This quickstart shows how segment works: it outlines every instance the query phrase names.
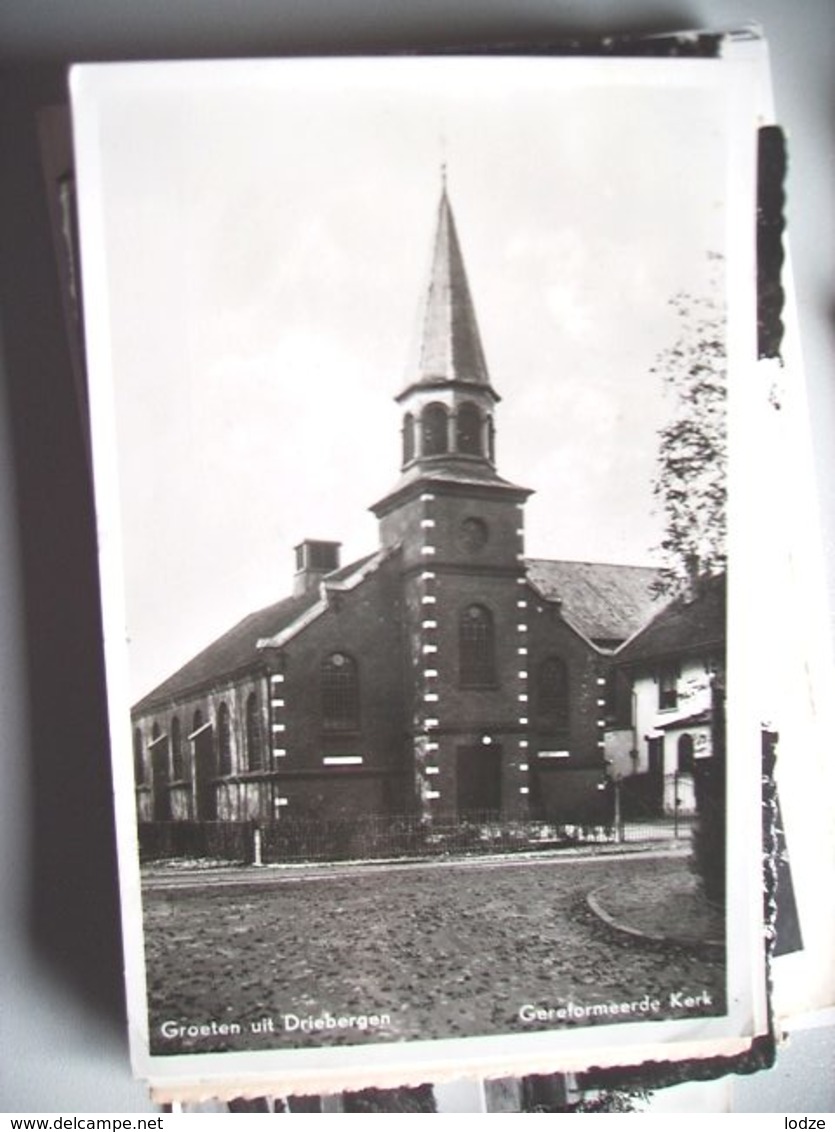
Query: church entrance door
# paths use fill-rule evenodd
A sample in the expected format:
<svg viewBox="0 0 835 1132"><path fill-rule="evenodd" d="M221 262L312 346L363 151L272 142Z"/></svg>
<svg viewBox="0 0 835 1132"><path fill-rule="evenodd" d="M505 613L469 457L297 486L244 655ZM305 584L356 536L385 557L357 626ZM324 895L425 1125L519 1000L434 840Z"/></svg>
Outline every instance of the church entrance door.
<svg viewBox="0 0 835 1132"><path fill-rule="evenodd" d="M498 813L501 808L501 785L502 751L500 745L484 745L462 746L457 747L457 811L460 816L477 813Z"/></svg>

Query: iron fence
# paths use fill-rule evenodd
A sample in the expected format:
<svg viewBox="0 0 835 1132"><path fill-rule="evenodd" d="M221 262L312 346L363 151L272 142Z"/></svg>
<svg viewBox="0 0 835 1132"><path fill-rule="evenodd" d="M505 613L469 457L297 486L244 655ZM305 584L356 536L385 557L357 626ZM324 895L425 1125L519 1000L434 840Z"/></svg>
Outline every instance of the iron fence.
<svg viewBox="0 0 835 1132"><path fill-rule="evenodd" d="M674 841L690 837L691 816L649 818L644 821L626 820L618 824L598 825L518 819L485 813L440 816L428 821L417 815L382 815L340 819L285 818L270 822L146 822L139 825L140 858L144 863L181 858L244 863L297 863L360 860L377 860L524 853L627 843Z"/></svg>

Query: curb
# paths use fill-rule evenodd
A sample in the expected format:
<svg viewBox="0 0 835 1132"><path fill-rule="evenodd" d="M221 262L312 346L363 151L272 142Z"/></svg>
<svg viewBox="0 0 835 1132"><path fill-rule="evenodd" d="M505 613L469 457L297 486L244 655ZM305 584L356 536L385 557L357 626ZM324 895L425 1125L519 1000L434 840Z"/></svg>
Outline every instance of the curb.
<svg viewBox="0 0 835 1132"><path fill-rule="evenodd" d="M645 941L679 945L695 948L703 948L713 951L721 952L725 950L725 941L710 938L645 931L616 918L604 909L600 901L600 896L606 888L598 888L587 894L586 901L592 913L609 927L614 930Z"/></svg>

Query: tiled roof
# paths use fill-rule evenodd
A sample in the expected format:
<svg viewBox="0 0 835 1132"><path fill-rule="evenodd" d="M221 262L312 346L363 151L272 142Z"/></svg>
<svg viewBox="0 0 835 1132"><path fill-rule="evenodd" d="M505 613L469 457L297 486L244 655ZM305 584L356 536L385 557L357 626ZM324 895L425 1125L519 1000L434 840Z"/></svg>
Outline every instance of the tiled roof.
<svg viewBox="0 0 835 1132"><path fill-rule="evenodd" d="M195 656L176 672L141 699L135 706L134 711L141 711L155 703L176 698L191 689L226 673L232 673L257 660L259 655L256 644L259 639L273 635L289 625L305 611L319 600L318 589L300 596L287 598L247 616Z"/></svg>
<svg viewBox="0 0 835 1132"><path fill-rule="evenodd" d="M563 614L568 622L588 639L597 642L622 642L637 632L660 607L660 602L652 597L651 586L658 576L658 571L651 567L540 559L528 559L527 564L528 579L545 598L561 603Z"/></svg>
<svg viewBox="0 0 835 1132"><path fill-rule="evenodd" d="M619 651L618 659L628 664L652 659L676 656L723 646L726 639L726 580L724 575L701 579L697 597L682 596L671 602Z"/></svg>
<svg viewBox="0 0 835 1132"><path fill-rule="evenodd" d="M428 289L424 297L415 358L410 359L407 383L435 384L453 381L489 386L489 377L453 215L445 189L440 200L435 241Z"/></svg>
<svg viewBox="0 0 835 1132"><path fill-rule="evenodd" d="M560 601L565 618L589 640L604 642L620 642L635 633L651 617L655 607L648 590L657 573L653 568L534 559L527 562L528 579L545 598ZM308 614L315 616L320 596L318 587L303 595L287 598L245 617L140 700L133 710L141 712L158 703L173 700L215 679L241 670L259 660L258 641L276 640ZM361 579L363 573L382 552L364 557L325 576L326 583L339 585L353 578Z"/></svg>
<svg viewBox="0 0 835 1132"><path fill-rule="evenodd" d="M155 703L176 698L189 690L226 674L230 674L257 662L260 657L259 642L277 637L314 608L320 600L319 586L315 586L304 594L287 598L249 615L205 648L171 676L143 697L134 707L134 711L141 711ZM343 583L368 565L381 552L375 552L325 575L327 583Z"/></svg>

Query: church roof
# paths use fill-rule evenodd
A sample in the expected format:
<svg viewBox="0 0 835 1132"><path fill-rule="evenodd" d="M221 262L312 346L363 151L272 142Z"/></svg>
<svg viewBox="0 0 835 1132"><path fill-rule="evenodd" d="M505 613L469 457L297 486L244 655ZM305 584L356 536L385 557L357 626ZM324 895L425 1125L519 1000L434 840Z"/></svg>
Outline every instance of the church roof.
<svg viewBox="0 0 835 1132"><path fill-rule="evenodd" d="M191 689L224 675L244 668L258 659L257 641L273 634L290 624L319 601L319 592L315 590L303 595L290 597L250 614L205 648L167 679L136 703L134 710L139 711L157 702L174 699Z"/></svg>
<svg viewBox="0 0 835 1132"><path fill-rule="evenodd" d="M697 596L682 595L668 604L618 651L618 659L626 664L679 656L723 647L726 639L726 579L724 575L699 579Z"/></svg>
<svg viewBox="0 0 835 1132"><path fill-rule="evenodd" d="M261 647L264 642L275 640L298 623L316 615L316 606L325 606L318 586L303 594L287 598L246 616L229 630L210 644L168 678L141 699L134 707L134 711L140 712L154 704L175 699L200 686L256 664L261 658ZM377 552L338 569L325 576L326 583L337 588L346 587L355 578L361 580L372 561L383 556Z"/></svg>
<svg viewBox="0 0 835 1132"><path fill-rule="evenodd" d="M436 232L428 287L423 299L416 348L410 362L407 377L407 386L445 384L450 382L472 384L490 389L490 381L452 210L444 187L439 206Z"/></svg>
<svg viewBox="0 0 835 1132"><path fill-rule="evenodd" d="M597 643L619 643L634 635L660 607L660 601L652 596L651 587L659 572L652 567L541 559L527 559L527 573L529 581L544 598L560 603L564 618L586 638Z"/></svg>
<svg viewBox="0 0 835 1132"><path fill-rule="evenodd" d="M532 494L531 490L511 483L503 478L489 465L470 460L459 460L453 455L449 455L435 464L428 462L414 465L403 472L395 486L383 499L371 506L371 511L379 517L392 508L402 496L403 492L414 491L422 487L433 490L444 486L451 487L481 488L486 485L493 489L502 489L516 494L523 499Z"/></svg>
<svg viewBox="0 0 835 1132"><path fill-rule="evenodd" d="M656 647L679 622L678 618L655 618L644 634L634 636L657 609L648 591L658 572L653 568L531 558L526 564L529 581L546 600L559 601L565 619L587 639L600 643L615 643L631 637L629 659L642 655L644 646ZM145 696L133 708L138 714L157 704L174 701L207 684L259 663L265 643L280 647L328 607L318 586L303 595L288 597L243 618ZM351 588L361 583L388 553L380 550L327 574L323 580L327 589Z"/></svg>

